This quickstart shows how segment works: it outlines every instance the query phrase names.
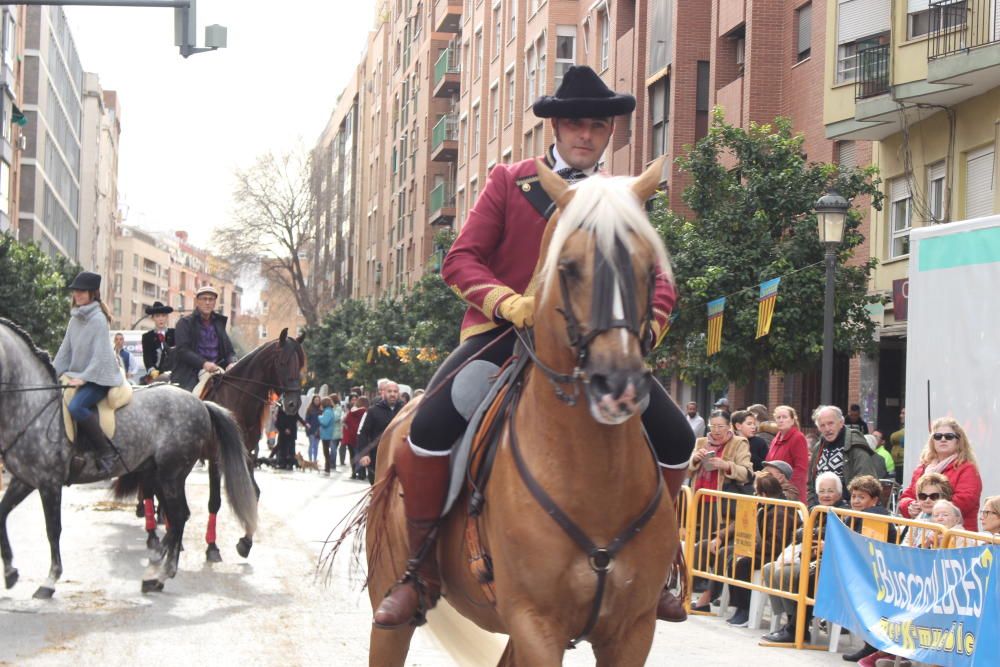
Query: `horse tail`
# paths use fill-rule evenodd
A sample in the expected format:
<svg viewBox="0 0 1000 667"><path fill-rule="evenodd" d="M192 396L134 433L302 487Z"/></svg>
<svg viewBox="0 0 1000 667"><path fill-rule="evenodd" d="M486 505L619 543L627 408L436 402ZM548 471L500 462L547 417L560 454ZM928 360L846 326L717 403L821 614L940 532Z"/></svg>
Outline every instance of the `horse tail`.
<svg viewBox="0 0 1000 667"><path fill-rule="evenodd" d="M143 481L146 474L145 471L138 471L128 473L117 478L112 488L113 497L120 501L129 498L135 498L136 493L142 486Z"/></svg>
<svg viewBox="0 0 1000 667"><path fill-rule="evenodd" d="M366 576L363 588L367 587L370 580L370 573L374 571L377 560L382 553L382 545L392 493L397 478L395 466L390 466L385 476L365 492L362 497L331 530L320 555L319 569L325 569L325 583L329 584L332 580L334 560L350 537L355 538L351 547L351 574L361 569L365 545L364 536L368 530L373 530L375 542L373 547L374 559L369 565L369 576ZM333 537L339 530L339 536Z"/></svg>
<svg viewBox="0 0 1000 667"><path fill-rule="evenodd" d="M213 428L213 434L221 456L221 462L227 498L231 508L241 522L248 534L256 533L257 519L257 496L248 467L249 461L240 429L227 409L207 400L204 404L210 415Z"/></svg>

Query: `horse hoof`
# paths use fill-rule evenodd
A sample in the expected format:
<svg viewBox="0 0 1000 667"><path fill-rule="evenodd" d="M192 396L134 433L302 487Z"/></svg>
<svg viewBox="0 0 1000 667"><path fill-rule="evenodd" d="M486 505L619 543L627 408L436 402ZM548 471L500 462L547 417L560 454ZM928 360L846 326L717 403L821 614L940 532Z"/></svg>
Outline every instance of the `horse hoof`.
<svg viewBox="0 0 1000 667"><path fill-rule="evenodd" d="M55 592L53 588L42 586L37 589L33 595L33 599L47 600L52 598Z"/></svg>
<svg viewBox="0 0 1000 667"><path fill-rule="evenodd" d="M159 538L156 534L152 533L148 536L146 544L147 548L150 552L160 553L161 549L161 542Z"/></svg>
<svg viewBox="0 0 1000 667"><path fill-rule="evenodd" d="M151 580L144 580L142 583L142 593L162 592L164 587L163 583L158 580L155 579Z"/></svg>
<svg viewBox="0 0 1000 667"><path fill-rule="evenodd" d="M251 540L245 537L241 537L236 546L237 551L240 556L244 558L247 558L250 552L251 548L253 544Z"/></svg>
<svg viewBox="0 0 1000 667"><path fill-rule="evenodd" d="M221 552L215 544L210 544L206 550L206 561L213 563L218 563L222 562Z"/></svg>
<svg viewBox="0 0 1000 667"><path fill-rule="evenodd" d="M8 589L12 588L17 582L19 577L18 569L14 568L9 571L5 574L5 587Z"/></svg>

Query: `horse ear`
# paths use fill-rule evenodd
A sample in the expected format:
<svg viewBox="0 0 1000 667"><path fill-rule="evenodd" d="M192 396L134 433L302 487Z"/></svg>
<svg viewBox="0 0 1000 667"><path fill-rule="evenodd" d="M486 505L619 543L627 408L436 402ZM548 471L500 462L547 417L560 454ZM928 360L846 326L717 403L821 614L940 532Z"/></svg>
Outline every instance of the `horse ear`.
<svg viewBox="0 0 1000 667"><path fill-rule="evenodd" d="M663 166L666 159L665 154L651 163L643 173L634 180L631 187L641 203L645 203L657 190L662 179Z"/></svg>
<svg viewBox="0 0 1000 667"><path fill-rule="evenodd" d="M571 200L573 196L574 192L563 178L551 170L542 159L536 157L535 161L538 169L539 179L543 189L556 204L558 208L564 210Z"/></svg>
<svg viewBox="0 0 1000 667"><path fill-rule="evenodd" d="M283 344L287 338L288 334L288 329L284 327L281 332L278 339L278 342Z"/></svg>
<svg viewBox="0 0 1000 667"><path fill-rule="evenodd" d="M296 342L300 344L301 345L304 341L306 337L306 333L303 331L299 336L295 338Z"/></svg>

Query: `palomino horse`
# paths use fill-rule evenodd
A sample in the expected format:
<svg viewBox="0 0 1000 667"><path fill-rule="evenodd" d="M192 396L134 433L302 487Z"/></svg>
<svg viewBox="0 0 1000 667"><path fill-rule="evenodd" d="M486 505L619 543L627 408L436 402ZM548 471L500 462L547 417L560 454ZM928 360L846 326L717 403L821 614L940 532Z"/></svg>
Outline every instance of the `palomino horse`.
<svg viewBox="0 0 1000 667"><path fill-rule="evenodd" d="M287 328L281 331L278 339L261 345L241 359L229 370L212 378L203 397L230 410L240 427L245 448L252 457L256 457L263 424L269 419L272 393L279 395L281 408L287 414L298 413L301 399L301 374L307 362L302 345L304 334L296 338L289 337ZM220 477L217 450L210 449L203 452L202 457L208 460L209 491L206 559L210 562L222 562L221 554L216 542L216 518L221 505ZM145 502L146 529L148 534L147 544L153 549L158 542L152 504L152 495L156 480L143 479L141 485ZM236 546L238 552L244 559L248 556L253 543L253 530L241 537ZM126 493L130 487L134 488L136 481L122 478L118 486L119 495ZM253 465L249 472L255 491L259 499L259 489L253 479Z"/></svg>
<svg viewBox="0 0 1000 667"><path fill-rule="evenodd" d="M221 451L228 499L247 532L253 532L257 520L256 499L239 430L228 411L212 403L203 403L189 393L165 384L135 390L131 403L117 410L113 441L119 454L111 475L99 475L91 463L75 479L69 480L73 450L64 430L60 406L62 392L46 354L37 350L25 332L12 323L0 318L0 455L13 477L0 503L0 543L6 588L12 587L19 577L6 531L7 514L37 488L41 496L52 559L48 579L35 593L36 598L51 598L62 571L60 549L62 487L70 481L84 483L102 480L131 471L150 474L161 491L169 527L161 548L151 560L143 581L143 592L160 591L166 579L175 576L185 523L189 515L184 482L203 448Z"/></svg>
<svg viewBox="0 0 1000 667"><path fill-rule="evenodd" d="M532 289L536 295L533 362L523 376L510 418L504 425L480 520L481 543L493 560L495 605L470 570L466 541L468 490L440 526L437 548L444 594L453 607L484 629L511 637L500 665L560 666L566 647L584 637L591 643L599 666L629 667L643 665L653 639L657 603L678 545L675 517L658 468L642 430L640 414L650 384L642 345L651 323L650 297L656 270L670 271L665 249L641 207L658 185L662 164L658 161L637 179L592 177L572 187L540 163L541 184L559 208L548 223ZM408 551L403 506L393 464L405 441L414 408L402 412L381 438L376 484L366 516L370 598L374 609L405 569ZM414 627L371 629L370 666L403 665Z"/></svg>

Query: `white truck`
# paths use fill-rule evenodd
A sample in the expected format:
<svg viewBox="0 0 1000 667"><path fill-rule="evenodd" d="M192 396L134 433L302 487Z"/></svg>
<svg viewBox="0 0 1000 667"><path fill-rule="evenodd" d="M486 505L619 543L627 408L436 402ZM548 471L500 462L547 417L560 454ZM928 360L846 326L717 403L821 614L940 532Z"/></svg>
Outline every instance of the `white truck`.
<svg viewBox="0 0 1000 667"><path fill-rule="evenodd" d="M965 429L974 448L983 482L983 496L1000 494L1000 296L996 292L1000 282L1000 219L1000 215L914 229L910 236L909 280L906 367L905 484L919 462L919 455L928 438L929 423L940 416L953 416Z"/></svg>

